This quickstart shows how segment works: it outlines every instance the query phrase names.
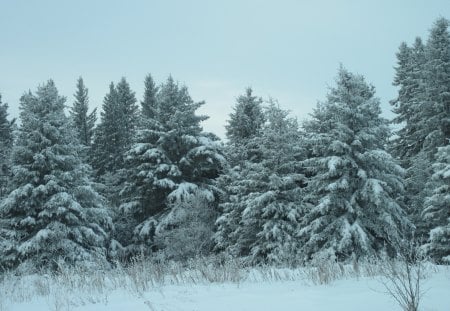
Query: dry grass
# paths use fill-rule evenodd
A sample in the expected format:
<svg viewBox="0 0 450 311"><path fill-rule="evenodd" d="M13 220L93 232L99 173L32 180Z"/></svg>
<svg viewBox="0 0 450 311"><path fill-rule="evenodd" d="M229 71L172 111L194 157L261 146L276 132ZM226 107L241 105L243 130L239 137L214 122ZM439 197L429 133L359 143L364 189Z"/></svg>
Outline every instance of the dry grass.
<svg viewBox="0 0 450 311"><path fill-rule="evenodd" d="M219 257L209 257L190 260L186 262L178 262L154 259L136 258L129 264L116 263L115 269L98 268L94 270L70 267L60 265L58 271L50 274L16 275L12 272L3 273L0 277L0 311L8 311L8 305L38 299L44 299L51 310L71 310L76 306L95 303L107 303L110 295L117 290L123 290L133 295L141 296L146 292L159 289L166 285L188 285L219 283L266 282L301 281L313 285L321 285L345 278L374 277L381 276L386 269L386 263L377 261L354 262L346 265L333 262L323 262L313 266L290 268L264 266L250 267L241 260Z"/></svg>

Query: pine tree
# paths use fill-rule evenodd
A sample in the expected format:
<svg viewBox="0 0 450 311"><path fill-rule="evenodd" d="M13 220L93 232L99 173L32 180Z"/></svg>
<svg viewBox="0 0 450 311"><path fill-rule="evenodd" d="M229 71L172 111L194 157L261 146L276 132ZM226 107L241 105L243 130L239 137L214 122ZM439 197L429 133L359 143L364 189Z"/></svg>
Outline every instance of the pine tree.
<svg viewBox="0 0 450 311"><path fill-rule="evenodd" d="M65 98L58 95L54 82L50 80L38 88L36 94L26 93L21 98L20 109L21 124L17 141L13 150L12 163L13 176L11 182L14 189L0 204L0 241L0 264L4 267L14 267L19 265L23 267L44 268L54 267L57 260L62 260L71 264L84 264L97 260L105 262L106 254L107 230L112 227L111 219L103 206L104 200L91 186L89 166L82 163L80 159L81 146L64 113Z"/></svg>
<svg viewBox="0 0 450 311"><path fill-rule="evenodd" d="M154 246L154 237L175 226L177 222L177 216L184 205L195 193L199 194L210 202L214 202L217 191L213 183L225 162L218 139L214 135L203 132L200 123L207 117L195 115L196 111L204 102L195 103L191 98L186 87L180 87L170 76L166 83L162 85L157 94L153 109L154 113L152 117L144 118L142 127L138 132L136 142L127 153L127 182L122 193L125 200L121 207L127 217L132 220L133 233L131 249L142 248L147 252L150 246Z"/></svg>
<svg viewBox="0 0 450 311"><path fill-rule="evenodd" d="M439 148L436 156L437 162L433 165L434 173L427 186L432 189L432 194L425 201L425 207L422 216L426 222L432 224L429 234L429 242L424 246L430 256L439 262L443 261L449 263L450 261L450 176L450 143L447 146Z"/></svg>
<svg viewBox="0 0 450 311"><path fill-rule="evenodd" d="M97 120L96 113L96 108L90 113L88 113L89 107L88 89L85 86L82 78L80 77L77 81L76 92L74 95L75 99L71 111L71 116L73 120L80 142L85 146L90 146L92 141L93 134L96 120Z"/></svg>
<svg viewBox="0 0 450 311"><path fill-rule="evenodd" d="M259 162L245 161L240 170L235 169L230 171L228 176L223 177L225 188L229 195L227 200L220 205L223 211L217 222L218 228L215 238L218 248L236 256L245 256L252 262L284 263L295 260L297 251L299 247L296 236L301 218L302 200L302 187L305 181L298 161L303 160L304 152L300 146L301 139L296 120L288 118L288 112L281 109L272 102L264 113L264 117L267 121L260 131L259 135L252 139L257 147L261 156Z"/></svg>
<svg viewBox="0 0 450 311"><path fill-rule="evenodd" d="M319 104L312 114L312 120L304 124L308 136L308 145L312 151L312 156L303 163L313 176L308 183L306 200L313 206L306 211L300 236L304 244L301 250L306 260L313 258L327 258L343 260L353 257L371 256L386 250L389 254L394 255L410 225L409 221L400 205L396 202L395 197L403 191L402 170L384 149L389 133L387 121L380 117L380 106L373 87L368 85L362 76L352 74L342 68L339 71L335 87L331 89L325 102Z"/></svg>

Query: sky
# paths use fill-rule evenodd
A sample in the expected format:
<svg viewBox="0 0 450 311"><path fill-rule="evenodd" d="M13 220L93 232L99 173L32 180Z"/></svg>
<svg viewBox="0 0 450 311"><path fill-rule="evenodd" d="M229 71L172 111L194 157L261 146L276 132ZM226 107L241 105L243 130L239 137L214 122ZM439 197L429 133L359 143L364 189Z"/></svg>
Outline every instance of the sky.
<svg viewBox="0 0 450 311"><path fill-rule="evenodd" d="M150 72L158 84L164 82L169 75L187 86L193 99L207 102L198 112L211 116L203 125L204 129L224 137L224 127L238 96L249 86L261 97L277 99L281 107L291 111L293 115L303 121L332 86L340 63L352 72L363 74L376 88L385 117L392 118L389 101L396 96L396 88L392 85L397 48L403 40L411 45L417 35L426 38L435 20L440 17L450 18L450 0L371 0L322 0L310 1L229 0L225 1L205 0L176 1L172 0L125 1L105 0L52 1L48 0L0 0L0 92L3 102L9 103L11 116L17 117L19 113L19 98L25 91L33 90L50 78L54 80L61 94L67 97L67 104L72 105L77 77L82 76L89 91L91 107L101 107L110 82L118 82L122 76L127 78L138 99L142 99L144 78Z"/></svg>

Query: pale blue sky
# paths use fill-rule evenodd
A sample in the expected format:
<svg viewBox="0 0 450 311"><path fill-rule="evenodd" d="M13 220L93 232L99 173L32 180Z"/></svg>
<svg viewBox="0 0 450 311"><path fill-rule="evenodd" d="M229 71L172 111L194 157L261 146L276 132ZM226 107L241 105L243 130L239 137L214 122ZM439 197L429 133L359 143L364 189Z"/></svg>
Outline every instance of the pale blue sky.
<svg viewBox="0 0 450 311"><path fill-rule="evenodd" d="M386 116L390 116L388 101L396 95L392 84L397 49L402 40L411 44L416 36L426 37L431 26L438 17L450 18L450 0L314 1L252 1L248 0L208 1L92 1L0 0L0 91L4 102L9 102L11 115L17 116L19 97L28 89L35 90L37 85L52 77L62 94L68 97L68 104L72 103L76 79L82 75L89 89L91 106L101 106L110 81L117 81L125 75L140 101L142 96L144 76L150 72L159 83L170 74L177 80L187 85L194 100L205 100L206 104L201 111L211 117L204 125L205 129L223 136L223 127L237 96L248 86L252 86L256 94L266 98L270 96L279 100L281 106L292 111L293 115L303 119L311 112L317 101L324 98L328 87L332 85L340 62L351 71L363 74L376 88Z"/></svg>

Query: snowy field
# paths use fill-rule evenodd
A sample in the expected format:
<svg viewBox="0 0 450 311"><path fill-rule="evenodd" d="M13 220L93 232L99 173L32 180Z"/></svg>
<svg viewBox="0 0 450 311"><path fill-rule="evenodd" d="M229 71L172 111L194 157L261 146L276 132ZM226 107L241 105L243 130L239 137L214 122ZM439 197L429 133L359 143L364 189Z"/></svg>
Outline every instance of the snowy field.
<svg viewBox="0 0 450 311"><path fill-rule="evenodd" d="M0 311L13 310L83 310L110 310L114 311L137 310L172 311L178 310L205 311L256 310L260 311L271 310L361 310L368 311L391 310L401 310L397 303L387 294L382 282L383 278L377 275L380 267L327 266L318 270L313 268L291 269L256 268L246 269L227 267L221 271L213 267L195 268L195 269L177 266L165 267L140 265L131 269L122 269L106 275L101 272L87 274L83 272L65 271L57 275L19 277L12 275L4 275L0 288ZM450 310L450 267L428 266L427 277L422 283L425 291L420 310L427 311Z"/></svg>

